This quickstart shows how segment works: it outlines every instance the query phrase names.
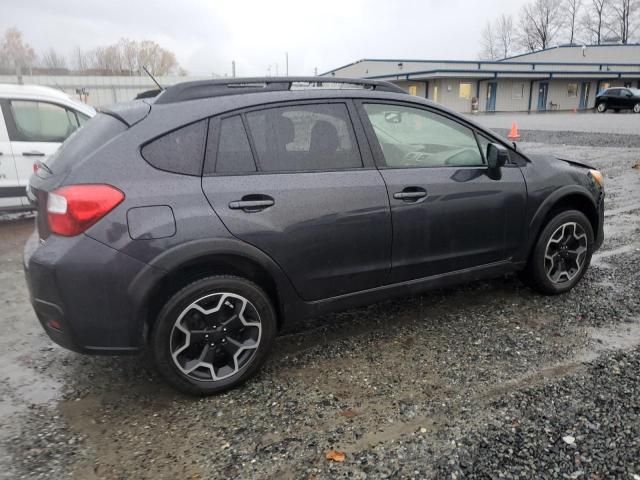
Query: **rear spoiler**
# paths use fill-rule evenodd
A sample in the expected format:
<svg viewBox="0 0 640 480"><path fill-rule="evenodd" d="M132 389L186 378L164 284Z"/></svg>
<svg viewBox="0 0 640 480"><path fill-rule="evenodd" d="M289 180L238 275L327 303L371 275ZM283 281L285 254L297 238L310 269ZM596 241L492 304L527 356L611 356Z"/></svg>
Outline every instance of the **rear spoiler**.
<svg viewBox="0 0 640 480"><path fill-rule="evenodd" d="M149 113L151 109L151 106L143 101L137 100L129 102L116 104L101 108L99 112L109 115L119 120L130 127L144 119Z"/></svg>

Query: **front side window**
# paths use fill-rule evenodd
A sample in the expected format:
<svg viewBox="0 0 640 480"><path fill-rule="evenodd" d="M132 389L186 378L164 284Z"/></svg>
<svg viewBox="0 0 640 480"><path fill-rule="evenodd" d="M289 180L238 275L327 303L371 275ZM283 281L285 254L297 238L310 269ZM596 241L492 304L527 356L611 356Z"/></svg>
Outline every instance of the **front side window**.
<svg viewBox="0 0 640 480"><path fill-rule="evenodd" d="M201 175L207 125L207 121L203 120L183 127L168 133L158 138L144 146L141 152L144 159L153 166L161 170L188 175Z"/></svg>
<svg viewBox="0 0 640 480"><path fill-rule="evenodd" d="M364 107L383 152L385 162L387 167L395 168L461 166L476 166L483 165L484 161L472 130L448 118L425 110L397 105L365 104Z"/></svg>
<svg viewBox="0 0 640 480"><path fill-rule="evenodd" d="M62 142L74 132L79 126L75 113L61 106L45 102L14 100L11 104L11 112L16 129L12 136L14 141L46 142Z"/></svg>
<svg viewBox="0 0 640 480"><path fill-rule="evenodd" d="M282 107L252 112L246 115L248 125L254 144L260 169L267 172L304 171L347 169L363 167L361 158L346 105L342 104L311 104Z"/></svg>

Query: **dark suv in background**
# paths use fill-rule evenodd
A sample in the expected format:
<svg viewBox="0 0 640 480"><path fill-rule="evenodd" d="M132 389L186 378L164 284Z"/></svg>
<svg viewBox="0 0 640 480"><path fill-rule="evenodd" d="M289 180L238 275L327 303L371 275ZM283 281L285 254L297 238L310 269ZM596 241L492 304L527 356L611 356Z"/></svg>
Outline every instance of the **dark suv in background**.
<svg viewBox="0 0 640 480"><path fill-rule="evenodd" d="M568 291L580 280L603 239L603 179L601 173L576 162L523 154L510 142L435 103L409 95L390 83L317 77L289 78L189 82L166 88L158 96L106 109L64 143L56 155L32 176L29 195L38 207L37 230L25 246L25 270L34 308L46 332L56 342L79 353L135 353L149 345L162 375L177 389L194 394L211 394L244 382L263 363L277 333L286 322L443 286L516 272L540 293L555 294Z"/></svg>
<svg viewBox="0 0 640 480"><path fill-rule="evenodd" d="M609 109L619 112L621 110L631 110L635 113L640 113L640 89L628 88L609 88L597 94L596 101L596 112L603 113Z"/></svg>

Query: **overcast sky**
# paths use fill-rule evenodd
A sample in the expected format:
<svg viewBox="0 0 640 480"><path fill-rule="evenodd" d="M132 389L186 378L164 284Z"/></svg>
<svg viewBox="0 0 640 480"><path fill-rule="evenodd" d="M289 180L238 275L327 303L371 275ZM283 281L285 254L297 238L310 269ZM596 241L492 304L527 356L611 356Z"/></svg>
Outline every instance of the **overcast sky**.
<svg viewBox="0 0 640 480"><path fill-rule="evenodd" d="M285 52L289 52L289 74L312 75L316 66L319 73L362 58L476 59L479 51L480 34L485 21L504 13L516 15L525 0L485 0L481 2L456 0L295 0L125 0L1 0L0 31L13 26L21 30L25 38L38 52L52 48L69 55L76 45L89 50L97 46L115 42L122 37L139 40L151 39L176 53L179 63L192 74L231 74L231 61L236 60L237 76L256 75L275 74L277 63L279 74L284 73Z"/></svg>

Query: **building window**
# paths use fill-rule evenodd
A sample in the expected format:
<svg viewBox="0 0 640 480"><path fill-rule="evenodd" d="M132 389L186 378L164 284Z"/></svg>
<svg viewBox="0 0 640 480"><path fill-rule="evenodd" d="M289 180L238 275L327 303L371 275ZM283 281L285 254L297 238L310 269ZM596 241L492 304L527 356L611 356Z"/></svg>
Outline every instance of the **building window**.
<svg viewBox="0 0 640 480"><path fill-rule="evenodd" d="M576 98L578 93L578 84L576 83L569 83L568 86L568 97L571 98Z"/></svg>
<svg viewBox="0 0 640 480"><path fill-rule="evenodd" d="M522 82L514 82L512 86L512 99L523 99L524 97L525 84Z"/></svg>
<svg viewBox="0 0 640 480"><path fill-rule="evenodd" d="M461 83L460 85L459 92L459 96L460 98L469 99L471 98L471 94L472 84L470 83Z"/></svg>
<svg viewBox="0 0 640 480"><path fill-rule="evenodd" d="M417 96L417 85L409 85L408 90L408 91L410 95Z"/></svg>

